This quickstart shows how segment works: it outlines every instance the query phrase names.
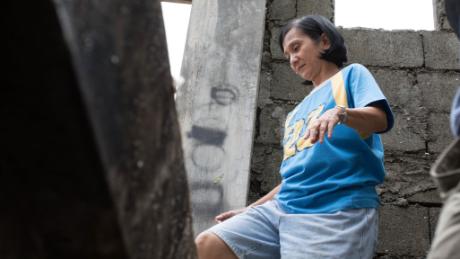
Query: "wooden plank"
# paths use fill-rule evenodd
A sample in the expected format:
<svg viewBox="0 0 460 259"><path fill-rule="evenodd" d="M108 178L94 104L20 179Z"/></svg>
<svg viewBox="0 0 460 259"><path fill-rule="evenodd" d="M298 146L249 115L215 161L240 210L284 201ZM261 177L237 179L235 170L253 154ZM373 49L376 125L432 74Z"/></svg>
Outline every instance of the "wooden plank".
<svg viewBox="0 0 460 259"><path fill-rule="evenodd" d="M178 89L176 101L181 125L183 145L185 153L186 167L191 194L194 229L195 235L214 224L214 216L220 212L245 206L247 197L249 179L250 163L258 89L265 19L265 0L193 0L188 35L182 67L182 76L186 82Z"/></svg>

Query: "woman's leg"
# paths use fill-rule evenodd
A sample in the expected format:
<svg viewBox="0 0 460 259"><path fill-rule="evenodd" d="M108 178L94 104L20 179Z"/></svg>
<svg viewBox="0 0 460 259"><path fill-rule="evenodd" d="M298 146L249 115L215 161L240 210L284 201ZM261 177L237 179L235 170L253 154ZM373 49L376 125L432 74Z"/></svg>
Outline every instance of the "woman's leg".
<svg viewBox="0 0 460 259"><path fill-rule="evenodd" d="M215 234L211 232L203 232L195 238L195 243L197 248L198 258L201 259L238 259L234 253L228 246L224 241Z"/></svg>
<svg viewBox="0 0 460 259"><path fill-rule="evenodd" d="M276 259L280 257L278 224L279 220L279 213L271 200L263 205L257 206L248 210L212 227L198 236L195 241L198 253L200 259L217 259L234 258L269 259Z"/></svg>

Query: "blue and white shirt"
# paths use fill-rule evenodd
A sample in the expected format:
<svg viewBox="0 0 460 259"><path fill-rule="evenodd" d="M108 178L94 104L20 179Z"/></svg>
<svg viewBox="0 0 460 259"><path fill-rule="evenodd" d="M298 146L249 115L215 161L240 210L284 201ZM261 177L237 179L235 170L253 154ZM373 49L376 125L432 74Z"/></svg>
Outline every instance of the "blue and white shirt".
<svg viewBox="0 0 460 259"><path fill-rule="evenodd" d="M383 108L387 115L388 127L384 132L390 130L393 125L393 115L386 99L372 75L365 67L359 64L353 64L346 67L316 88L292 111L287 115L283 143L284 155L280 170L282 181L281 189L276 198L283 209L289 213L332 213L340 210L356 208L374 208L379 206L379 199L374 187L383 182L385 173L383 162L383 146L379 135L374 133L369 136L362 136L354 129L342 124L336 126L330 139L326 136L323 143L312 144L309 139L305 139L306 130L322 113L339 105L351 108L363 107L378 103Z"/></svg>

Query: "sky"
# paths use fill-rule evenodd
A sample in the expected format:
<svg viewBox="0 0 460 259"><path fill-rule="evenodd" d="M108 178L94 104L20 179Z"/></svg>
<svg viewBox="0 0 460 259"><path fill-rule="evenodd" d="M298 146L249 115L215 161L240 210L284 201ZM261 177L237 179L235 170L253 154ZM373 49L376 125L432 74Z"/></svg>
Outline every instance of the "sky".
<svg viewBox="0 0 460 259"><path fill-rule="evenodd" d="M184 50L188 26L189 19L190 15L191 5L187 4L181 4L162 2L161 5L162 6L163 18L165 26L168 49L168 52L171 69L171 73L174 79L178 79L180 76L180 69Z"/></svg>
<svg viewBox="0 0 460 259"><path fill-rule="evenodd" d="M335 0L335 23L340 26L347 27L363 27L390 30L401 29L424 30L434 30L433 9L433 0Z"/></svg>
<svg viewBox="0 0 460 259"><path fill-rule="evenodd" d="M390 30L434 30L433 0L335 0L335 25L347 28L359 27ZM182 4L161 2L168 46L168 51L171 68L171 74L175 79L180 81L180 70L187 32L188 23L190 15L191 5L187 4Z"/></svg>

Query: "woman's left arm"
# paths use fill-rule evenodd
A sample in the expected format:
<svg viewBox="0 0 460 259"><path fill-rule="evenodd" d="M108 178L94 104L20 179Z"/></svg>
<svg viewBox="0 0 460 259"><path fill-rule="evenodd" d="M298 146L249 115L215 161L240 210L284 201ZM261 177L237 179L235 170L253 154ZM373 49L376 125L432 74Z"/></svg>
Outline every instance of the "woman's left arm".
<svg viewBox="0 0 460 259"><path fill-rule="evenodd" d="M387 119L386 114L383 109L377 106L369 106L360 108L345 109L347 119L345 122L346 125L355 129L362 135L367 136L375 132L381 132L387 129Z"/></svg>
<svg viewBox="0 0 460 259"><path fill-rule="evenodd" d="M359 134L363 136L367 136L375 132L379 132L384 131L387 127L387 116L382 107L378 105L369 106L358 108L351 108L337 107L328 110L317 119L311 126L308 133L306 134L305 139L310 138L311 143L316 143L318 140L321 144L325 137L331 138L334 128L337 124L342 123L358 131Z"/></svg>

